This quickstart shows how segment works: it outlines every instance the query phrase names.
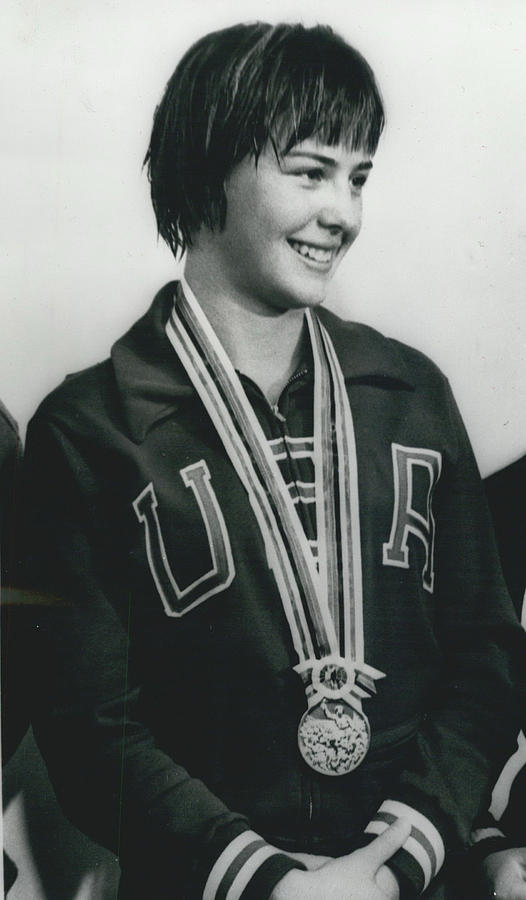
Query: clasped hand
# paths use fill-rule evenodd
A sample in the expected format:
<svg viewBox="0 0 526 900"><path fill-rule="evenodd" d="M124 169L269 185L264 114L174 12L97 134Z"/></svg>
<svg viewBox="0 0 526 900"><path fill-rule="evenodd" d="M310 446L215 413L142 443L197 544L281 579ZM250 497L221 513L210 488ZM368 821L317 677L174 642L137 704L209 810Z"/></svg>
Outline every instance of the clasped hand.
<svg viewBox="0 0 526 900"><path fill-rule="evenodd" d="M495 897L499 900L526 900L526 847L509 849L492 853L487 856L482 865L484 883L489 897Z"/></svg>
<svg viewBox="0 0 526 900"><path fill-rule="evenodd" d="M269 900L398 900L399 890L397 879L385 863L403 846L409 836L411 828L410 823L405 820L398 820L381 835L373 840L368 846L336 859L302 854L288 854L305 863L307 871L295 869L287 873L276 886Z"/></svg>

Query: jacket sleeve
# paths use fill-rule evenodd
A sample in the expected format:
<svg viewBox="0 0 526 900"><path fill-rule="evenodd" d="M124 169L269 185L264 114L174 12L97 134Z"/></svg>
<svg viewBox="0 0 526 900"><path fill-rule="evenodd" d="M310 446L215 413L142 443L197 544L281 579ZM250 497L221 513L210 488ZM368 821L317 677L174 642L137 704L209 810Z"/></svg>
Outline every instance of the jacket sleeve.
<svg viewBox="0 0 526 900"><path fill-rule="evenodd" d="M0 402L0 525L1 651L1 661L2 765L6 764L17 748L28 727L28 707L27 698L28 684L26 622L26 612L23 595L16 590L19 548L16 537L18 516L18 496L21 455L21 445L16 424Z"/></svg>
<svg viewBox="0 0 526 900"><path fill-rule="evenodd" d="M473 846L470 852L470 866L474 867L490 854L507 849L526 846L526 827L524 813L526 806L526 765L523 765L515 777L511 785L508 804L500 820L496 820L489 812L484 813L477 823L472 835Z"/></svg>
<svg viewBox="0 0 526 900"><path fill-rule="evenodd" d="M445 860L468 845L473 821L488 804L491 789L501 764L513 748L519 725L518 683L524 683L524 674L519 668L526 657L525 636L518 623L502 577L482 484L460 416L446 381L444 414L449 417L449 432L455 449L444 460L433 503L436 526L434 612L434 629L441 652L441 678L418 732L413 755L391 793L366 829L369 834L379 834L398 816L408 817L413 826L409 840L390 862L403 887L402 895L417 894L426 888Z"/></svg>
<svg viewBox="0 0 526 900"><path fill-rule="evenodd" d="M10 582L13 565L13 528L15 508L15 503L21 448L20 442L16 425L1 402L0 405L0 547L1 553L0 560L2 584L6 585Z"/></svg>
<svg viewBox="0 0 526 900"><path fill-rule="evenodd" d="M526 584L526 455L485 479L484 484L494 528L504 577L518 616L521 616Z"/></svg>
<svg viewBox="0 0 526 900"><path fill-rule="evenodd" d="M123 867L143 874L149 889L142 896L157 896L152 885L166 886L174 882L183 895L208 899L227 895L234 900L266 899L279 879L292 868L301 866L253 833L244 817L231 811L199 781L164 753L144 721L142 679L127 636L133 610L122 620L105 595L92 552L92 530L95 526L90 515L91 474L64 428L36 419L29 426L25 470L27 578L35 599L32 645L35 692L33 708L34 730L59 801L68 817L85 833L117 854Z"/></svg>
<svg viewBox="0 0 526 900"><path fill-rule="evenodd" d="M495 531L504 576L518 616L521 616L526 583L526 516L524 503L526 498L526 457L525 456L490 476L484 482ZM472 853L474 860L481 859L490 853L508 848L526 845L526 825L524 815L526 807L526 764L517 774L510 787L509 802L499 822L488 813L481 818L473 835L476 846ZM522 730L526 731L525 709L526 711L526 696L522 702Z"/></svg>

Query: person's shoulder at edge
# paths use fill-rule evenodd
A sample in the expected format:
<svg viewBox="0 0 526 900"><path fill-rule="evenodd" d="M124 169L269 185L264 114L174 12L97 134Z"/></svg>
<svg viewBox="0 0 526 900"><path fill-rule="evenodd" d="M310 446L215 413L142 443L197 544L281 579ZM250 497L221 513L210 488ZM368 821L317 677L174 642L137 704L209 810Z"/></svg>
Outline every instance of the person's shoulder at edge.
<svg viewBox="0 0 526 900"><path fill-rule="evenodd" d="M16 452L17 447L19 447L20 443L18 428L15 420L11 415L3 403L0 400L0 462L6 457Z"/></svg>
<svg viewBox="0 0 526 900"><path fill-rule="evenodd" d="M492 473L485 478L485 483L488 490L496 490L500 491L507 487L514 493L523 486L526 490L526 453L519 457L498 470Z"/></svg>
<svg viewBox="0 0 526 900"><path fill-rule="evenodd" d="M6 428L16 436L18 436L18 428L15 419L11 415L0 399L0 426L3 432Z"/></svg>

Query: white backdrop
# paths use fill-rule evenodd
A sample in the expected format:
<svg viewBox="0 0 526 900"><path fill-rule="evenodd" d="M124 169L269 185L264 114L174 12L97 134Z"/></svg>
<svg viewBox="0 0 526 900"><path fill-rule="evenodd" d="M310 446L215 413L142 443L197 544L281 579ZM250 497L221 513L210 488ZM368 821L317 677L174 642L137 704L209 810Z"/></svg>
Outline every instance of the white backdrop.
<svg viewBox="0 0 526 900"><path fill-rule="evenodd" d="M526 451L526 189L526 4L521 0L337 0L327 3L294 0L110 0L4 0L0 12L2 95L0 99L2 192L1 196L0 395L23 427L43 395L69 373L105 357L114 339L145 309L155 291L177 272L168 250L157 242L145 175L141 170L154 108L176 61L190 42L208 30L242 19L327 21L366 54L376 72L386 101L388 124L366 192L364 229L335 280L330 303L343 316L367 322L428 352L450 376L484 475ZM21 821L18 800L10 808L10 844L23 871L13 900L43 900L48 896L32 865L23 832L13 839ZM76 898L99 897L93 875L84 880ZM41 814L44 829L48 807Z"/></svg>

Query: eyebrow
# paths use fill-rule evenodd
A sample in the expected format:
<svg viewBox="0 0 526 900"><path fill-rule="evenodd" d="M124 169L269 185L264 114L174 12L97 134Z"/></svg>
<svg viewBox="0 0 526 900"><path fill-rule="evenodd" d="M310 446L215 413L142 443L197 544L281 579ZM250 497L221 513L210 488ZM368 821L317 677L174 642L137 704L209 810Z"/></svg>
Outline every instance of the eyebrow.
<svg viewBox="0 0 526 900"><path fill-rule="evenodd" d="M301 157L312 159L326 165L334 167L337 165L337 161L333 158L315 152L305 151L296 151L292 150L286 154L285 158L296 157L294 158ZM372 169L373 165L372 161L368 160L359 163L353 168L358 169L368 170Z"/></svg>

